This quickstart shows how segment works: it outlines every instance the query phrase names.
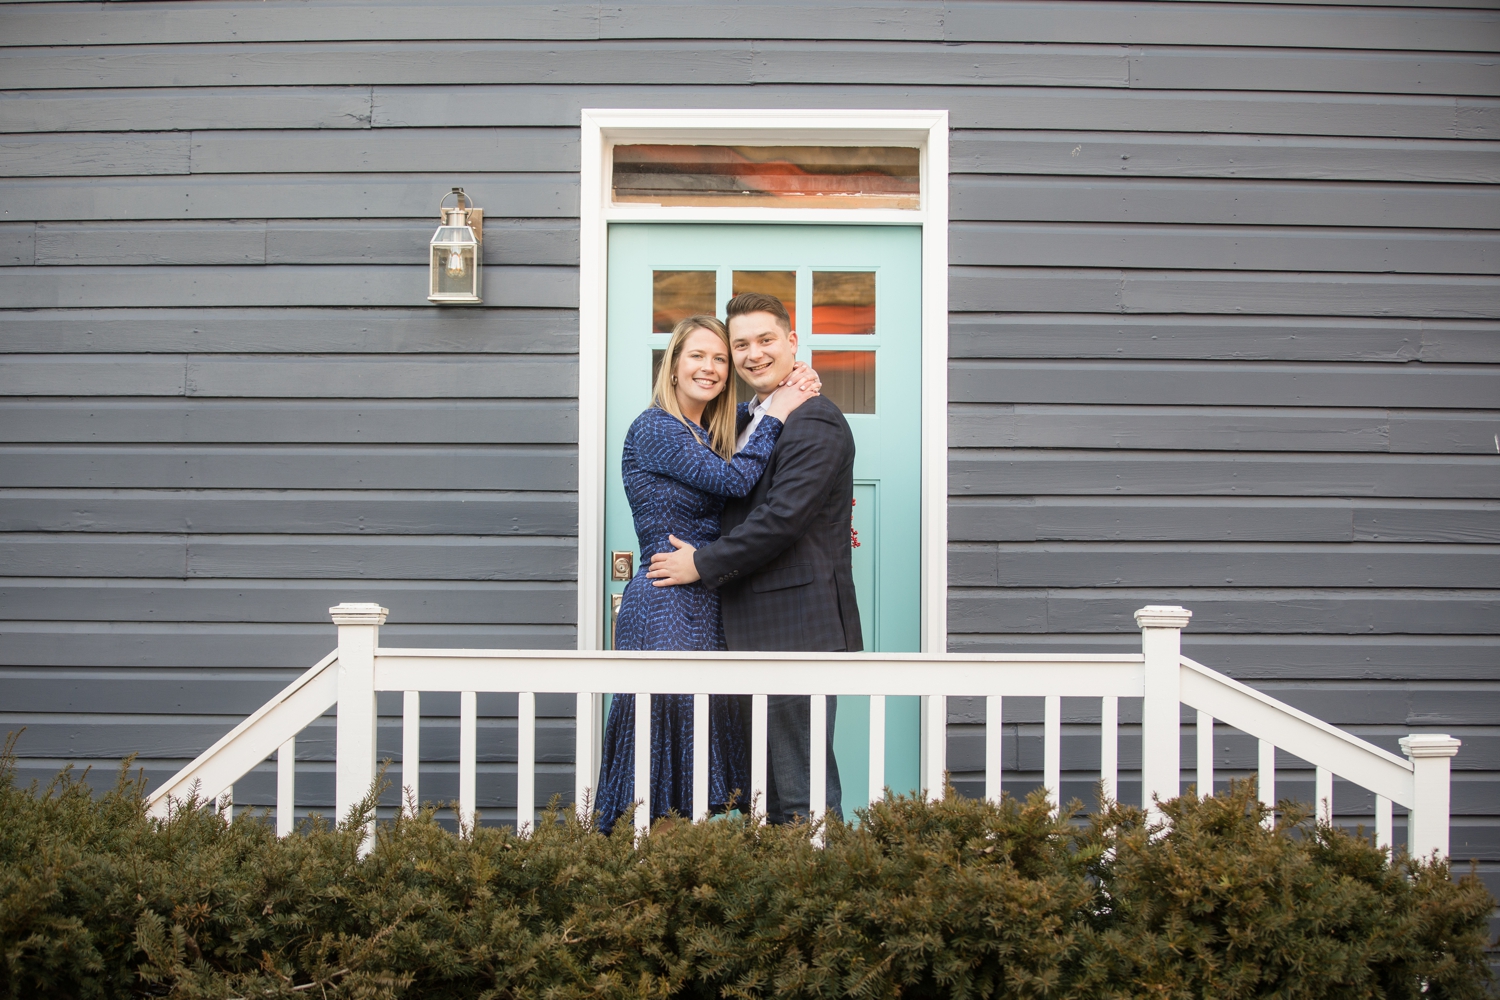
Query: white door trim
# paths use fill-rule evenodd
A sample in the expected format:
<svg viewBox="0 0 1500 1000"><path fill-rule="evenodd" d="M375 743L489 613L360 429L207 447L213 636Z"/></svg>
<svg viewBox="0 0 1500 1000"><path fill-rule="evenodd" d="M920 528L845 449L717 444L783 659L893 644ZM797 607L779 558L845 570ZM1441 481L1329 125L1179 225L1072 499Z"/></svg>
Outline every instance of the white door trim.
<svg viewBox="0 0 1500 1000"><path fill-rule="evenodd" d="M642 110L586 109L581 113L579 415L578 649L587 651L603 649L606 343L607 227L610 221L661 222L665 221L916 225L922 227L921 651L946 652L947 543L948 179L948 115L947 111L676 109ZM611 146L619 142L856 145L910 145L922 149L920 210L865 209L679 208L642 205L612 206L609 199Z"/></svg>

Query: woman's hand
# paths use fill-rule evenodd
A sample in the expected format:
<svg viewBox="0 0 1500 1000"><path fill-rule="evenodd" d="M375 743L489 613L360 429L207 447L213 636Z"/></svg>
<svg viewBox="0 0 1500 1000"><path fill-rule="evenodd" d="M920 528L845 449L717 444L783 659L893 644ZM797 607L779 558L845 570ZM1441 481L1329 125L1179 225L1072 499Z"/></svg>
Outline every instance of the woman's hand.
<svg viewBox="0 0 1500 1000"><path fill-rule="evenodd" d="M782 380L778 387L798 384L810 381L815 383L815 390L821 388L821 381L816 371L805 362L800 360L795 360L791 371L786 378Z"/></svg>
<svg viewBox="0 0 1500 1000"><path fill-rule="evenodd" d="M788 380L788 384L784 384L775 390L766 413L784 422L788 415L809 399L820 394L821 383L812 369L807 368L802 378L796 378L796 371Z"/></svg>

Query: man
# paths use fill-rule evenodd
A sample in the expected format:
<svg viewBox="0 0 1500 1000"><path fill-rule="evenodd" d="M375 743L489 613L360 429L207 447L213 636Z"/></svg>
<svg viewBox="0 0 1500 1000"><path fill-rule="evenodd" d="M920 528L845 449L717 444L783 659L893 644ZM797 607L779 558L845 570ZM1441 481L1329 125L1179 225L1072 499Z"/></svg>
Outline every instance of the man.
<svg viewBox="0 0 1500 1000"><path fill-rule="evenodd" d="M730 499L722 515L720 540L696 549L673 538L676 551L654 555L649 575L659 587L698 581L720 591L726 640L729 650L819 651L860 651L864 647L853 582L850 543L855 443L841 410L822 395L806 402L789 416L762 477L747 499ZM747 291L731 299L726 309L734 368L756 393L755 405L742 404L738 415L740 447L755 429L777 387L793 369L798 340L784 304L775 296ZM768 706L766 815L772 824L809 814L810 701L806 696L771 696ZM840 781L832 747L837 698L827 698L826 805L829 813L842 818Z"/></svg>

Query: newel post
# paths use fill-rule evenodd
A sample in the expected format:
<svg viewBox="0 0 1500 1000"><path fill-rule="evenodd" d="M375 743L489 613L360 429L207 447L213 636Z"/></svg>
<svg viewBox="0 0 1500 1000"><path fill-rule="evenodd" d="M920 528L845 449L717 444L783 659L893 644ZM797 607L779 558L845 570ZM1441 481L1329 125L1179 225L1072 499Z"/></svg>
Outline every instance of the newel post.
<svg viewBox="0 0 1500 1000"><path fill-rule="evenodd" d="M343 603L328 610L338 629L338 690L336 744L336 818L341 821L368 792L376 774L376 742L375 653L378 643L378 628L387 618L387 609L373 603ZM367 838L365 850L371 846Z"/></svg>
<svg viewBox="0 0 1500 1000"><path fill-rule="evenodd" d="M1142 803L1151 821L1162 817L1153 800L1175 798L1179 793L1180 769L1180 634L1193 614L1185 608L1175 606L1149 606L1134 612L1141 631L1144 660L1144 698L1142 720Z"/></svg>
<svg viewBox="0 0 1500 1000"><path fill-rule="evenodd" d="M1413 766L1414 805L1408 816L1408 851L1415 858L1427 858L1435 852L1445 860L1450 854L1450 763L1461 745L1461 741L1446 734L1413 734L1399 740L1402 751L1411 759Z"/></svg>

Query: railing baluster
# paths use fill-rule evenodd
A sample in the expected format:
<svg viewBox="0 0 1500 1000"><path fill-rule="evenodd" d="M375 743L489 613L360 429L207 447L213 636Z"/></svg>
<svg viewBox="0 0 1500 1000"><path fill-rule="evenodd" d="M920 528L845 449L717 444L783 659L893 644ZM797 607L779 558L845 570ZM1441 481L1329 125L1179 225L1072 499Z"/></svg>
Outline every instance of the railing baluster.
<svg viewBox="0 0 1500 1000"><path fill-rule="evenodd" d="M1333 772L1323 767L1317 767L1315 774L1315 816L1319 821L1330 824L1333 822Z"/></svg>
<svg viewBox="0 0 1500 1000"><path fill-rule="evenodd" d="M419 691L405 691L403 699L403 741L401 777L402 781L402 810L414 816L420 805L420 747L421 695Z"/></svg>
<svg viewBox="0 0 1500 1000"><path fill-rule="evenodd" d="M651 693L638 691L635 696L634 787L634 798L637 803L634 826L639 834L643 835L649 832L651 813L650 763L651 735L650 731L651 713Z"/></svg>
<svg viewBox="0 0 1500 1000"><path fill-rule="evenodd" d="M1106 799L1117 801L1119 794L1118 771L1118 696L1106 696L1101 699L1101 781Z"/></svg>
<svg viewBox="0 0 1500 1000"><path fill-rule="evenodd" d="M575 810L580 821L586 824L591 821L591 803L594 778L594 756L595 736L598 726L596 719L597 698L593 692L581 692L576 695L575 719ZM590 802L590 807L586 809L585 802Z"/></svg>
<svg viewBox="0 0 1500 1000"><path fill-rule="evenodd" d="M751 806L763 823L767 805L767 751L768 695L752 695L751 751Z"/></svg>
<svg viewBox="0 0 1500 1000"><path fill-rule="evenodd" d="M516 831L523 836L535 826L536 696L534 692L518 692L518 731Z"/></svg>
<svg viewBox="0 0 1500 1000"><path fill-rule="evenodd" d="M1394 836L1393 829L1393 811L1391 799L1381 795L1375 795L1375 811L1376 843L1377 847L1388 850L1392 848Z"/></svg>
<svg viewBox="0 0 1500 1000"><path fill-rule="evenodd" d="M868 798L872 805L884 798L885 782L885 741L886 719L886 695L870 695L869 700L869 743Z"/></svg>
<svg viewBox="0 0 1500 1000"><path fill-rule="evenodd" d="M1214 770L1213 747L1215 721L1211 715L1202 711L1198 711L1196 725L1196 770L1195 781L1200 799L1214 796Z"/></svg>
<svg viewBox="0 0 1500 1000"><path fill-rule="evenodd" d="M809 811L809 823L815 823L822 818L826 810L827 750L827 695L815 694L810 698ZM818 839L821 844L821 834Z"/></svg>
<svg viewBox="0 0 1500 1000"><path fill-rule="evenodd" d="M285 837L293 832L295 821L295 749L296 739L294 735L282 743L277 752L277 780L276 825L278 837Z"/></svg>
<svg viewBox="0 0 1500 1000"><path fill-rule="evenodd" d="M1000 803L1002 795L1003 758L1002 695L989 695L986 700L985 764L986 770L985 797L992 802Z"/></svg>
<svg viewBox="0 0 1500 1000"><path fill-rule="evenodd" d="M1061 725L1060 696L1050 695L1045 697L1044 708L1044 786L1053 806L1054 814L1060 809L1061 802L1060 779L1060 759Z"/></svg>
<svg viewBox="0 0 1500 1000"><path fill-rule="evenodd" d="M1267 740L1258 740L1258 796L1261 803L1267 807L1268 812L1264 822L1268 829L1274 827L1275 819L1275 746Z"/></svg>
<svg viewBox="0 0 1500 1000"><path fill-rule="evenodd" d="M694 728L693 755L692 818L696 821L706 820L709 814L710 742L710 699L708 694L695 694L693 724Z"/></svg>
<svg viewBox="0 0 1500 1000"><path fill-rule="evenodd" d="M228 822L232 823L234 818L234 813L233 809L234 801L234 787L232 784L227 788L221 792L218 798L218 810L221 816Z"/></svg>
<svg viewBox="0 0 1500 1000"><path fill-rule="evenodd" d="M934 694L922 697L922 708L925 712L922 739L921 781L928 801L940 801L945 793L946 765L946 726L947 722L946 695Z"/></svg>
<svg viewBox="0 0 1500 1000"><path fill-rule="evenodd" d="M460 716L459 776L460 825L472 829L476 821L477 810L476 783L477 753L477 693L472 691L465 691L461 693Z"/></svg>

